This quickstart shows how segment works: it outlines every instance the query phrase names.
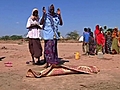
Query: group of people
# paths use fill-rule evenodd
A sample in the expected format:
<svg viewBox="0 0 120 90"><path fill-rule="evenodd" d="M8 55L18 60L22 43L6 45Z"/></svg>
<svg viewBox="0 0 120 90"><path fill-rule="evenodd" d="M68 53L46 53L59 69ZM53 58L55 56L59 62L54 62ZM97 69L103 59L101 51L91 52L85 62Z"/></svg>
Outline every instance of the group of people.
<svg viewBox="0 0 120 90"><path fill-rule="evenodd" d="M60 60L59 62L58 56L57 45L57 41L59 38L58 29L58 25L63 25L62 17L61 16L61 12L59 8L58 7L57 12L55 12L55 8L53 4L49 6L48 11L48 13L45 8L44 6L42 10L43 14L43 15L40 19L38 12L39 14L39 10L37 8L33 9L32 14L28 19L26 27L28 29L28 33L27 35L29 42L29 50L31 54L33 64L42 64L43 62L41 62L40 58L42 55L43 50L41 45L40 38L41 36L44 39L44 63L46 63L45 67L47 68L48 67L51 65L54 65L59 64ZM35 58L37 58L38 61L36 62Z"/></svg>
<svg viewBox="0 0 120 90"><path fill-rule="evenodd" d="M96 55L100 52L104 54L106 53L107 54L119 54L120 50L120 32L116 26L113 30L108 30L106 25L105 27L104 25L103 29L101 26L97 25L96 24L95 29L93 33L90 28L84 28L83 37L83 42L82 49L83 47L83 52L88 55Z"/></svg>

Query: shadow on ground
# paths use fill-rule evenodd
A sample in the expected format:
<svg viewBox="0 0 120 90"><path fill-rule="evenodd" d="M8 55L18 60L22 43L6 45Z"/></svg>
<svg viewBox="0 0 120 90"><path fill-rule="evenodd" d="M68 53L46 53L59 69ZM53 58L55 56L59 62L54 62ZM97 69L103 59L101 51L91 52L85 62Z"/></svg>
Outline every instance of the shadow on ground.
<svg viewBox="0 0 120 90"><path fill-rule="evenodd" d="M0 61L1 61L6 57L0 57Z"/></svg>

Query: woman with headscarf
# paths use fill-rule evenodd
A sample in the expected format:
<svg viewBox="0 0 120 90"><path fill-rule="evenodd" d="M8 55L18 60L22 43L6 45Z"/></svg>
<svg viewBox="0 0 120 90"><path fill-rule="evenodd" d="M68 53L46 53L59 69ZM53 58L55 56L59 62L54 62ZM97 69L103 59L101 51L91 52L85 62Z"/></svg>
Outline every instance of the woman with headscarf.
<svg viewBox="0 0 120 90"><path fill-rule="evenodd" d="M111 50L112 40L112 35L110 31L106 31L105 40L106 38L105 43L105 51L107 54L111 54Z"/></svg>
<svg viewBox="0 0 120 90"><path fill-rule="evenodd" d="M29 51L30 51L33 63L34 65L35 63L35 59L33 58L37 58L38 59L37 64L40 64L40 56L42 56L42 49L40 41L40 35L39 37L40 33L41 26L40 28L39 19L38 10L36 7L34 10L33 8L32 14L28 19L26 27L28 29L28 33L27 36L29 40Z"/></svg>
<svg viewBox="0 0 120 90"><path fill-rule="evenodd" d="M96 46L96 54L98 54L98 52L102 52L103 54L103 48L105 44L105 38L99 27L99 25L96 25L96 28L94 34L95 32L95 36Z"/></svg>
<svg viewBox="0 0 120 90"><path fill-rule="evenodd" d="M96 46L95 43L95 39L93 35L93 32L90 33L89 42L89 55L95 55L95 50Z"/></svg>
<svg viewBox="0 0 120 90"><path fill-rule="evenodd" d="M112 54L118 54L119 52L118 39L119 39L118 34L118 28L115 27L112 34Z"/></svg>
<svg viewBox="0 0 120 90"><path fill-rule="evenodd" d="M63 24L61 14L60 9L57 9L57 13L54 12L55 9L53 4L49 7L48 12L47 14L44 6L43 9L43 14L42 18L40 22L41 25L43 25L42 36L43 34L43 39L45 40L44 53L44 57L47 63L46 64L45 68L49 67L49 65L54 65L59 64L58 54L57 49L57 40L59 39L58 30L58 25L62 25Z"/></svg>

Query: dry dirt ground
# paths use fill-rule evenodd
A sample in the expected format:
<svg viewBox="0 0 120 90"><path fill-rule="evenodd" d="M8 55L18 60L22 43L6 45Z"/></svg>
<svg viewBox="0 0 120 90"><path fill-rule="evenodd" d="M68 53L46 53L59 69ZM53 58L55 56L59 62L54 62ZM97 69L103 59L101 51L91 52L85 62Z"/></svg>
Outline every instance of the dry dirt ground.
<svg viewBox="0 0 120 90"><path fill-rule="evenodd" d="M86 65L90 66L94 65L98 67L100 70L101 71L97 74L73 74L56 76L37 78L30 78L26 77L26 73L28 69L40 70L44 69L44 65L39 65L26 64L26 61L30 61L31 59L30 54L28 50L28 46L27 42L22 43L24 44L18 43L0 43L0 90L120 90L120 55L109 55L105 54L104 57L104 59L98 59L97 56L86 56L81 54L83 54L81 48L81 43L59 43L58 46L59 53L59 57L66 61L64 64L67 65ZM81 55L80 59L79 60L75 60L74 57L74 53L76 52L79 51ZM5 67L5 62L12 62L13 67ZM42 43L42 47L44 44L45 43ZM40 58L43 59L43 57Z"/></svg>

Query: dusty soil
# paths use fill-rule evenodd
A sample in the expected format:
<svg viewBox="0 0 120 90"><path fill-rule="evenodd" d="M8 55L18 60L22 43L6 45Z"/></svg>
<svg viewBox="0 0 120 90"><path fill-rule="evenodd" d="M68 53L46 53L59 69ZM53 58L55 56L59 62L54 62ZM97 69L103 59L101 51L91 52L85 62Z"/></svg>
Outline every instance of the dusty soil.
<svg viewBox="0 0 120 90"><path fill-rule="evenodd" d="M86 65L90 66L94 65L98 67L100 70L101 71L97 74L73 74L56 76L37 78L30 78L26 77L26 73L28 69L40 70L44 69L44 65L39 65L26 64L26 61L30 61L31 59L29 51L27 42L21 43L4 43L0 42L0 90L120 90L120 55L112 55L106 54L104 55L104 59L98 59L97 56L86 56L81 54L83 54L81 48L81 43L59 43L58 46L59 53L59 57L66 61L64 64L67 65ZM81 56L79 60L75 60L74 57L74 53L76 52L79 51L81 55ZM5 67L5 62L12 62L13 67ZM45 43L42 43L42 47L44 44ZM43 56L40 58L43 59Z"/></svg>

